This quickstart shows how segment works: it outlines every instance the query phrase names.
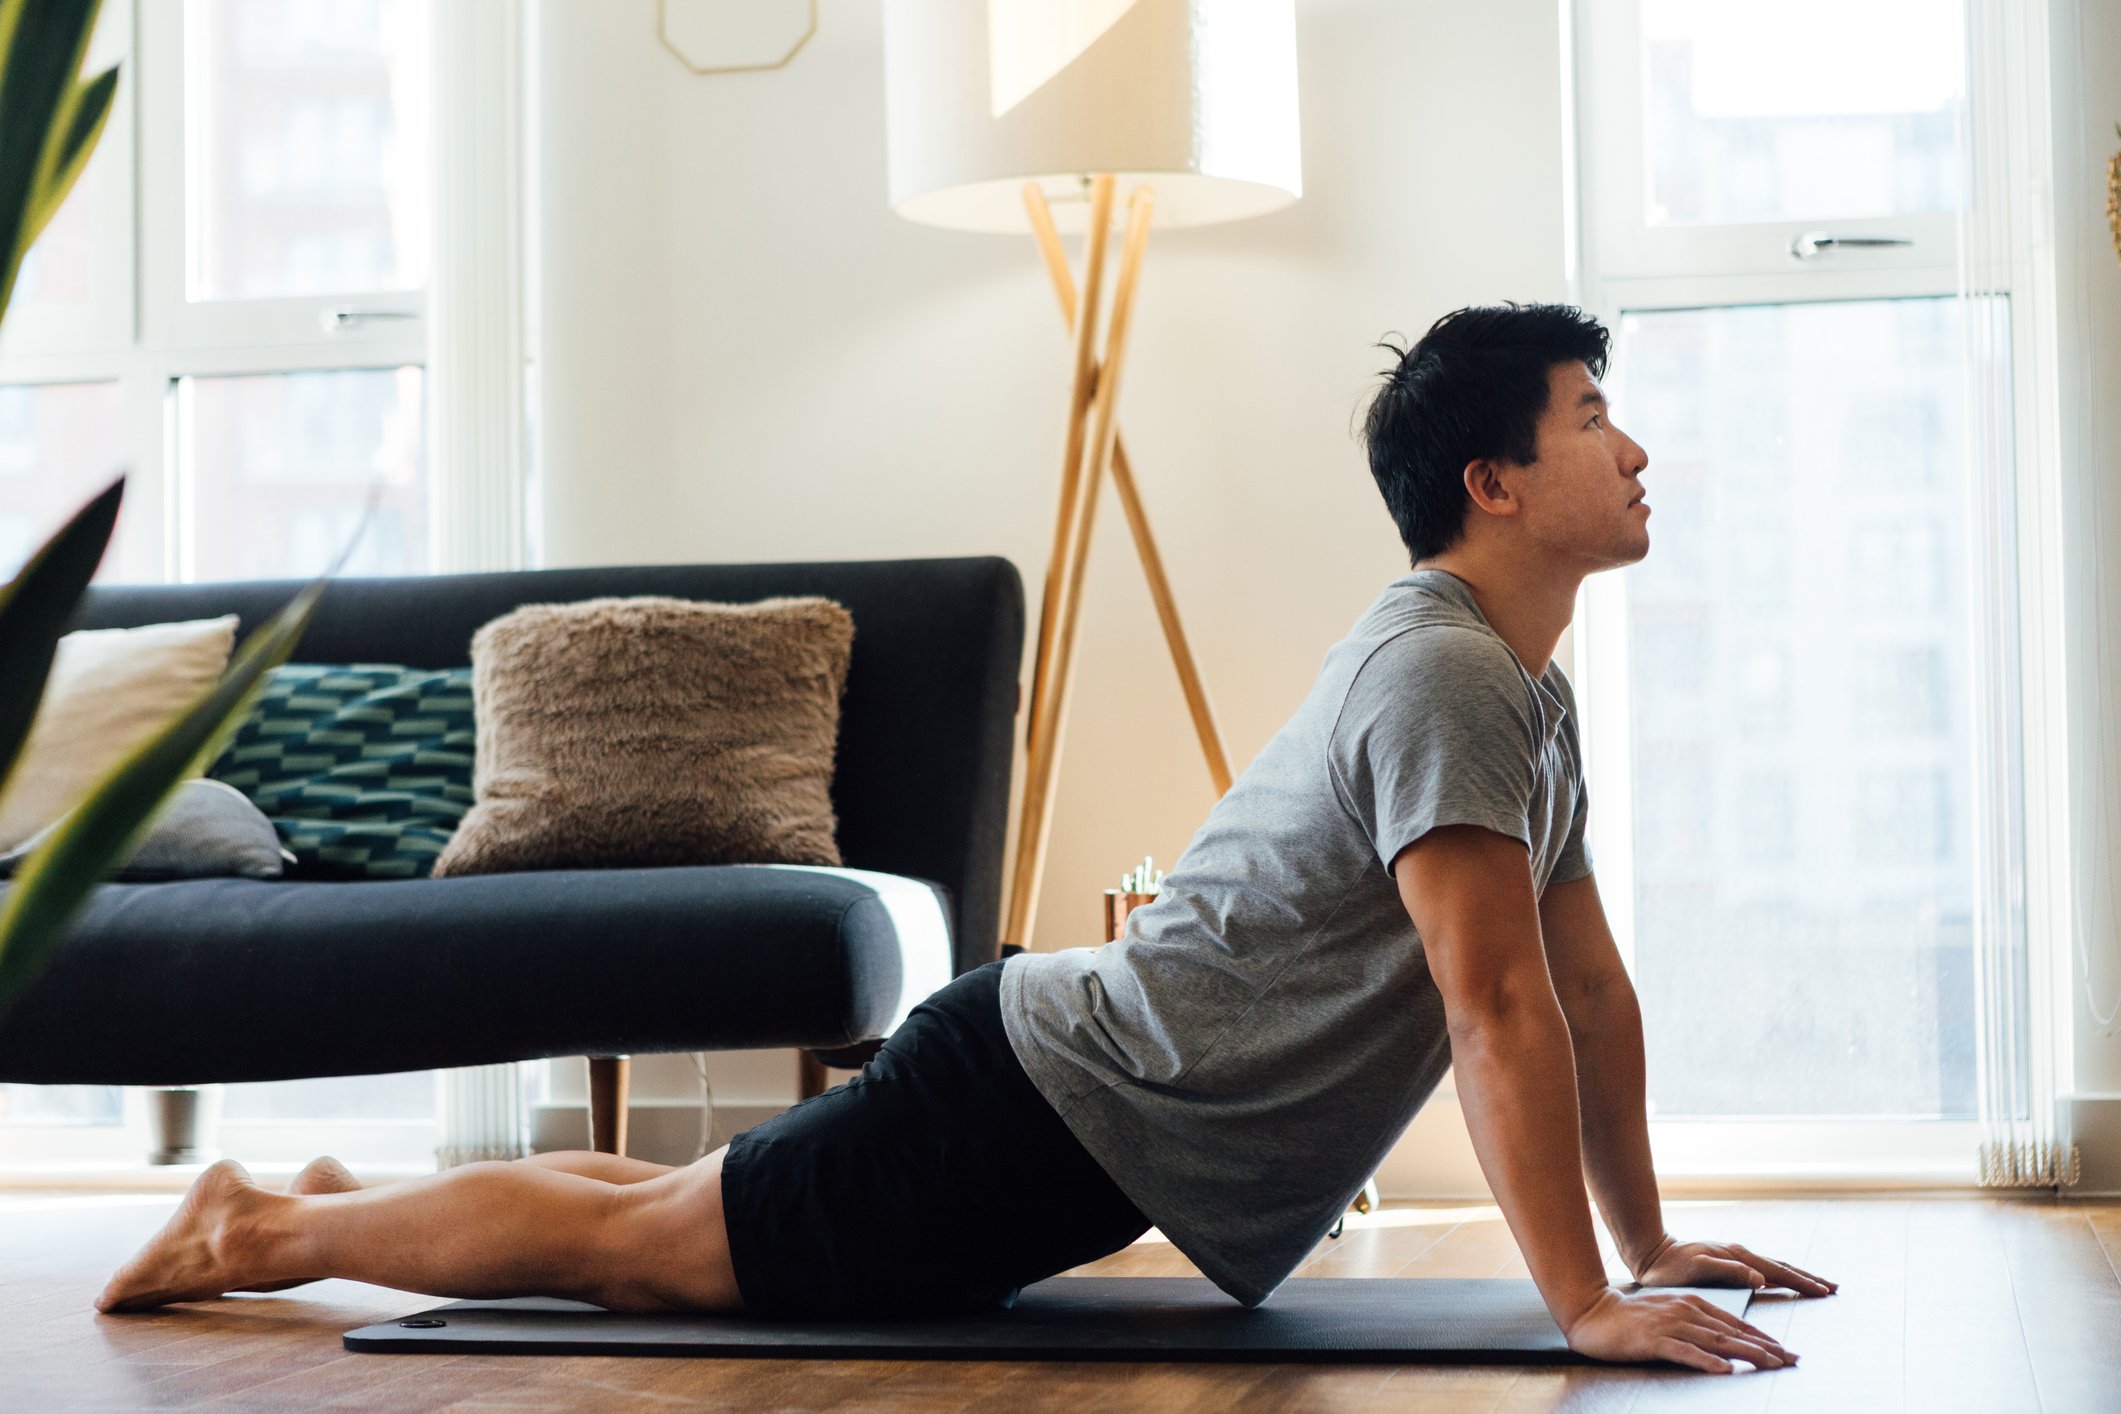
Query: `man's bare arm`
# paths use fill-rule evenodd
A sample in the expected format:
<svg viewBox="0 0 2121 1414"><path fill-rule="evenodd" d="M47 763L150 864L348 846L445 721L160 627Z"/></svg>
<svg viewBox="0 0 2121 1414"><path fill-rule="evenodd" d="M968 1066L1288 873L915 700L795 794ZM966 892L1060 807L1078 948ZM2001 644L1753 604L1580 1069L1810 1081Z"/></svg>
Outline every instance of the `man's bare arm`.
<svg viewBox="0 0 2121 1414"><path fill-rule="evenodd" d="M1810 1297L1832 1294L1834 1282L1735 1244L1678 1243L1664 1227L1648 1137L1643 1032L1640 1004L1617 948L1591 875L1547 887L1538 906L1550 973L1570 1030L1579 1079L1579 1104L1585 1168L1593 1192L1629 1268L1643 1284L1779 1285Z"/></svg>
<svg viewBox="0 0 2121 1414"><path fill-rule="evenodd" d="M1605 1360L1660 1359L1726 1373L1733 1358L1772 1368L1793 1358L1772 1337L1696 1296L1647 1291L1625 1296L1608 1284L1594 1235L1582 1166L1575 1069L1568 1028L1548 972L1526 847L1520 842L1479 827L1453 825L1430 830L1391 863L1400 897L1417 929L1445 1006L1459 1094L1478 1159L1546 1304L1574 1350Z"/></svg>
<svg viewBox="0 0 2121 1414"><path fill-rule="evenodd" d="M1608 925L1592 875L1548 886L1537 905L1548 965L1557 997L1570 1031L1577 1071L1583 1156L1590 1186L1629 1270L1639 1276L1666 1235L1648 1138L1643 1030L1639 1002Z"/></svg>
<svg viewBox="0 0 2121 1414"><path fill-rule="evenodd" d="M1527 850L1523 844L1477 826L1451 826L1431 831L1394 859L1394 875L1401 897L1423 941L1429 969L1445 1002L1457 1088L1481 1165L1554 1318L1564 1331L1609 1285L1594 1235L1582 1173L1576 1078L1568 1031L1543 955Z"/></svg>

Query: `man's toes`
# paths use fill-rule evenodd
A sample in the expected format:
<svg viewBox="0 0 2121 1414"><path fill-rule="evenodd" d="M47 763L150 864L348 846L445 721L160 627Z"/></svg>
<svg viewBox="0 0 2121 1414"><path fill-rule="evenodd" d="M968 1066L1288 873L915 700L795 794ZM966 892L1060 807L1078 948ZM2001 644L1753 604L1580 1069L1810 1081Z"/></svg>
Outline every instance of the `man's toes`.
<svg viewBox="0 0 2121 1414"><path fill-rule="evenodd" d="M216 1242L233 1209L245 1199L246 1190L255 1190L244 1167L228 1159L208 1166L185 1195L164 1227L114 1276L94 1303L99 1311L142 1309L174 1301L212 1299L228 1289L227 1277Z"/></svg>

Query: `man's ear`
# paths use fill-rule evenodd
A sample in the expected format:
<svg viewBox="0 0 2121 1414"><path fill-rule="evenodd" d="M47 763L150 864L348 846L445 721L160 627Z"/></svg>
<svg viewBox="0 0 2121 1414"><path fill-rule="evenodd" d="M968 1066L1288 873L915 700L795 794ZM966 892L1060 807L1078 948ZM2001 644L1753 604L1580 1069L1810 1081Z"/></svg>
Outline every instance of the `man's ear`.
<svg viewBox="0 0 2121 1414"><path fill-rule="evenodd" d="M1521 505L1505 477L1503 464L1495 459L1482 458L1468 463L1463 474L1463 484L1476 507L1486 513L1501 516L1515 516Z"/></svg>

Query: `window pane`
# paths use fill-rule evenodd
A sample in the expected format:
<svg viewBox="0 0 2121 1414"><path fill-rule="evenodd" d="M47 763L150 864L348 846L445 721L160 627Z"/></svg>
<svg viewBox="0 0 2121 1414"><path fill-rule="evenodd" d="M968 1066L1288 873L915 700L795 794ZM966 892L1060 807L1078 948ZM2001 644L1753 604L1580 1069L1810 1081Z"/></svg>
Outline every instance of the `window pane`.
<svg viewBox="0 0 2121 1414"><path fill-rule="evenodd" d="M1876 1115L1972 1117L1974 1095L1971 573L1959 404L1960 305L1953 299L1907 299L1676 311L1622 316L1614 380L1626 427L1648 449L1653 551L1624 575L1629 631L1637 981L1646 1015L1651 1101L1658 1115Z"/></svg>
<svg viewBox="0 0 2121 1414"><path fill-rule="evenodd" d="M8 1083L0 1085L0 1124L41 1125L67 1124L116 1126L122 1122L122 1091L116 1086L44 1086Z"/></svg>
<svg viewBox="0 0 2121 1414"><path fill-rule="evenodd" d="M387 1120L432 1119L436 1116L436 1084L433 1070L402 1073L228 1085L222 1118L239 1121L308 1120Z"/></svg>
<svg viewBox="0 0 2121 1414"><path fill-rule="evenodd" d="M309 577L325 571L362 527L373 495L376 507L345 574L413 574L427 569L427 515L424 465L422 369L392 369L177 379L179 462L191 508L188 577L199 580Z"/></svg>
<svg viewBox="0 0 2121 1414"><path fill-rule="evenodd" d="M123 164L124 153L116 151L111 131L128 117L125 85L131 84L129 17L107 4L101 11L81 71L93 74L115 64L121 69L118 105L86 168L21 265L8 311L11 316L36 308L79 310L96 302L95 274L98 237L106 223L124 221L124 212L106 212L100 185L114 164Z"/></svg>
<svg viewBox="0 0 2121 1414"><path fill-rule="evenodd" d="M309 295L419 288L425 281L428 17L424 0L186 0L186 66L190 297L196 299Z"/></svg>
<svg viewBox="0 0 2121 1414"><path fill-rule="evenodd" d="M1956 130L1965 94L1960 0L1786 0L1774 6L1738 5L1725 0L1642 0L1649 225L1672 225L1895 216L1954 211L1961 200Z"/></svg>
<svg viewBox="0 0 2121 1414"><path fill-rule="evenodd" d="M8 309L10 315L38 307L80 308L94 301L94 263L97 214L96 187L101 164L109 160L99 146L71 193L23 259Z"/></svg>
<svg viewBox="0 0 2121 1414"><path fill-rule="evenodd" d="M85 502L120 472L124 449L123 399L116 382L0 386L0 580L13 576L36 548ZM154 578L158 561L152 528L122 512L117 534L98 576L105 580Z"/></svg>

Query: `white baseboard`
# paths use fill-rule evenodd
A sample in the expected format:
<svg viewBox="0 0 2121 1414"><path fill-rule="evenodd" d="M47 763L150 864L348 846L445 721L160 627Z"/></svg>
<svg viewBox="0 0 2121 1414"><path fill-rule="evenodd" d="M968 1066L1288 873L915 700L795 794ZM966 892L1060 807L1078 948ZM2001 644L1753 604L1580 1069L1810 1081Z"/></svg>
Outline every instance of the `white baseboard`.
<svg viewBox="0 0 2121 1414"><path fill-rule="evenodd" d="M2091 1094L2065 1095L2080 1162L2080 1182L2069 1191L2070 1196L2091 1197L2121 1195L2121 1094Z"/></svg>

